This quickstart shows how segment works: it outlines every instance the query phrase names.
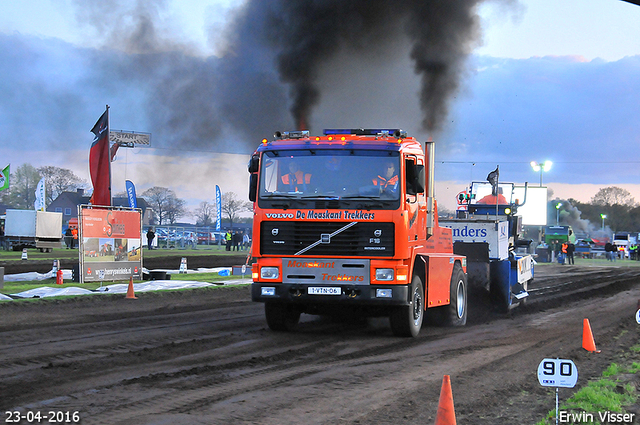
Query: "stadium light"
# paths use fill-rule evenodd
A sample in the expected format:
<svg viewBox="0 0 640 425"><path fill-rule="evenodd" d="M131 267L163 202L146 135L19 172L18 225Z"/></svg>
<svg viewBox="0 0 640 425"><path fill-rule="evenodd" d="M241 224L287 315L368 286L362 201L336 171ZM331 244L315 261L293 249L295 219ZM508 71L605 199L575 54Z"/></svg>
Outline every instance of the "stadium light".
<svg viewBox="0 0 640 425"><path fill-rule="evenodd" d="M547 160L543 162L530 161L532 162L530 164L534 171L538 172L539 170L540 174L540 187L542 187L542 173L550 170L552 165L552 161Z"/></svg>

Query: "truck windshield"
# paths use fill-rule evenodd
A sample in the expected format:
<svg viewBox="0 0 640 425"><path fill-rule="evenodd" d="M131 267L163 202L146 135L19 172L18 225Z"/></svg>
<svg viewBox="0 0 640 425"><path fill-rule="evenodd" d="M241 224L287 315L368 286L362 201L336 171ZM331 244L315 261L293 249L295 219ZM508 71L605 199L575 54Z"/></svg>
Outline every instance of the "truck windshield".
<svg viewBox="0 0 640 425"><path fill-rule="evenodd" d="M400 199L400 169L399 152L356 150L289 150L285 151L268 151L264 153L261 163L259 196L260 200L286 200L300 203L310 200L330 200L370 202L385 205Z"/></svg>

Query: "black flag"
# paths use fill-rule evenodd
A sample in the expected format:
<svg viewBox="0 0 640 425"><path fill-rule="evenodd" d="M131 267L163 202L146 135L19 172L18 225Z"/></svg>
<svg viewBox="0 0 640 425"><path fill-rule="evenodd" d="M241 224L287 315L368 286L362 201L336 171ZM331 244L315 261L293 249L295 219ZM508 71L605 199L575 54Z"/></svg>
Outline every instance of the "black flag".
<svg viewBox="0 0 640 425"><path fill-rule="evenodd" d="M499 173L499 165L495 170L488 174L487 179L487 180L494 188L495 189L498 183Z"/></svg>

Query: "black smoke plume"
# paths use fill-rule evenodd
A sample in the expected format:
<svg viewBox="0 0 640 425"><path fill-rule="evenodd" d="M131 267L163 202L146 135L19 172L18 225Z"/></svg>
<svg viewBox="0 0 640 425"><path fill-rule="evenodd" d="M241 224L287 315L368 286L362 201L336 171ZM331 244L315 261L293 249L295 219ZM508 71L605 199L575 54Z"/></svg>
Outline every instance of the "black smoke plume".
<svg viewBox="0 0 640 425"><path fill-rule="evenodd" d="M479 0L248 0L232 14L223 32L218 26L210 28L212 38L224 40L225 50L218 56L202 57L192 45L180 37L167 17L167 0L105 0L97 3L75 0L78 20L93 30L111 54L94 62L94 84L111 85L116 78L146 95L145 115L155 136L156 143L197 148L214 143L219 150L241 152L275 129L290 127L287 108L296 128L309 128L313 109L323 100L317 80L330 81L334 78L326 64L340 52L356 52L349 60L367 62L373 68L385 57L371 57L375 47L401 39L410 41L410 50L406 52L421 80L420 93L405 93L407 102L416 97L422 112L422 128L431 132L441 130L451 98L459 89L465 70L465 59L480 42L480 27L477 11ZM354 108L366 108L372 105L362 105L354 98ZM335 75L335 84L349 84ZM504 3L513 3L517 0L494 0ZM247 147L239 140L249 140Z"/></svg>
<svg viewBox="0 0 640 425"><path fill-rule="evenodd" d="M452 95L458 90L466 57L479 42L480 28L477 7L479 0L368 0L282 0L270 2L271 7L266 16L269 23L266 35L278 52L277 63L281 79L289 85L292 104L291 109L295 124L304 126L308 124L313 107L319 102L321 95L316 84L318 74L323 71L323 63L343 48L356 46L363 54L355 60L370 61L373 67L381 58L368 57L367 52L374 46L398 37L408 37L412 45L410 55L414 63L416 73L420 75L422 83L419 96L423 116L422 127L430 131L440 130L447 113L447 107ZM247 14L263 13L260 0L254 0L247 5Z"/></svg>

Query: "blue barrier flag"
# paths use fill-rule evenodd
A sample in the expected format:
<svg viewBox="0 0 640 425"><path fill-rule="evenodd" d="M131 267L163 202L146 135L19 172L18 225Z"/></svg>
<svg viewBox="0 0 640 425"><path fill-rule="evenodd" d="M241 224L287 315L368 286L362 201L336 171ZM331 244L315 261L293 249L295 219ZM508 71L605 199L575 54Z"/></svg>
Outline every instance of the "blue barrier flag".
<svg viewBox="0 0 640 425"><path fill-rule="evenodd" d="M137 208L137 201L135 187L132 181L128 180L126 180L126 190L129 202L129 206L132 208Z"/></svg>

